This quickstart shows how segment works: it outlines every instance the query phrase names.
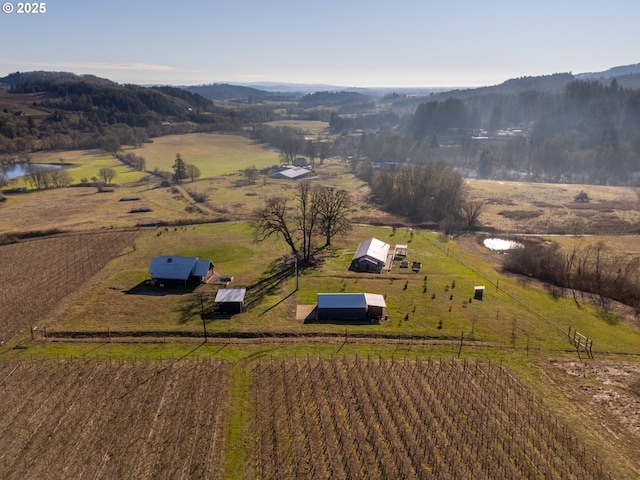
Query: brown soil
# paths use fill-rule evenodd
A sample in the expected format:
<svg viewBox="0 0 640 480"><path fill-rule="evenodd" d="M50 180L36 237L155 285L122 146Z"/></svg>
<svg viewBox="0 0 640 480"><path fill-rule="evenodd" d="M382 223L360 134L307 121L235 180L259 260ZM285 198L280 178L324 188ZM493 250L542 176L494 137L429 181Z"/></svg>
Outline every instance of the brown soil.
<svg viewBox="0 0 640 480"><path fill-rule="evenodd" d="M551 368L546 370L547 378L552 387L563 394L571 403L571 412L567 412L568 417L577 414L590 420L580 427L596 437L602 445L603 450L608 450L610 455L618 456L618 463L635 472L635 479L640 475L640 452L637 447L640 443L640 363L631 361L601 360L580 362L564 359L550 359Z"/></svg>

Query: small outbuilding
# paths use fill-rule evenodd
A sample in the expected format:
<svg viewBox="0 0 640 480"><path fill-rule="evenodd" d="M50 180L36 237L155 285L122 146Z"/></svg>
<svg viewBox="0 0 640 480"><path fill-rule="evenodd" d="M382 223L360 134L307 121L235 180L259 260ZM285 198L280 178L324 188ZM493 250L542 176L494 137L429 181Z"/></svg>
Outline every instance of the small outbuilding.
<svg viewBox="0 0 640 480"><path fill-rule="evenodd" d="M290 165L285 165L279 170L269 175L270 178L279 179L283 179L296 180L304 178L311 175L314 172L309 168L300 166Z"/></svg>
<svg viewBox="0 0 640 480"><path fill-rule="evenodd" d="M189 283L206 281L213 273L214 265L210 260L201 260L196 257L172 256L159 256L152 258L149 269L153 283L162 284L166 282L184 282L185 285Z"/></svg>
<svg viewBox="0 0 640 480"><path fill-rule="evenodd" d="M383 318L386 307L386 303L383 296L378 294L362 293L317 293L317 316L318 320L343 320L347 321L360 320L373 320Z"/></svg>
<svg viewBox="0 0 640 480"><path fill-rule="evenodd" d="M474 289L474 299L477 300L483 300L483 296L485 288L485 286L475 286Z"/></svg>
<svg viewBox="0 0 640 480"><path fill-rule="evenodd" d="M375 238L371 238L361 243L358 248L353 258L351 265L351 270L363 272L380 273L386 265L389 254L390 245L382 241Z"/></svg>
<svg viewBox="0 0 640 480"><path fill-rule="evenodd" d="M246 294L246 288L236 288L234 289L219 289L215 297L216 310L218 313L231 314L241 313L245 307L244 302Z"/></svg>

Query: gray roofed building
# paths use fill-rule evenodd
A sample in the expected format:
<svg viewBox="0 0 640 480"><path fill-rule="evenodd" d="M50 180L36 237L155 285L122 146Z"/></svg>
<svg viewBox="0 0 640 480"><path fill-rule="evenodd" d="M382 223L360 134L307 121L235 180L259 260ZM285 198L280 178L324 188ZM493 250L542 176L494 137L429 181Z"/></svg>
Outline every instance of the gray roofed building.
<svg viewBox="0 0 640 480"><path fill-rule="evenodd" d="M218 312L223 313L240 313L244 307L244 301L246 293L246 288L237 288L235 289L219 289L216 295L215 302Z"/></svg>
<svg viewBox="0 0 640 480"><path fill-rule="evenodd" d="M282 179L299 179L309 175L314 172L308 168L298 166L294 166L286 165L276 172L270 175L271 178Z"/></svg>
<svg viewBox="0 0 640 480"><path fill-rule="evenodd" d="M192 281L202 281L208 278L212 273L214 266L210 260L201 260L196 257L170 256L159 256L152 258L149 271L154 282L163 281L181 281L185 283Z"/></svg>
<svg viewBox="0 0 640 480"><path fill-rule="evenodd" d="M353 270L364 272L380 273L386 264L389 253L390 245L375 238L371 238L361 243L358 248L353 258L351 266Z"/></svg>

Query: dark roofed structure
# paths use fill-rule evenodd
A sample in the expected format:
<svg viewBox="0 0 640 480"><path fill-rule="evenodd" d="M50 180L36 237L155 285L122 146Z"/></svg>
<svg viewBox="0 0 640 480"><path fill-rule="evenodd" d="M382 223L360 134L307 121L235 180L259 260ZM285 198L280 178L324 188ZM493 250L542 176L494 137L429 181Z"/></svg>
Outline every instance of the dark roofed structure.
<svg viewBox="0 0 640 480"><path fill-rule="evenodd" d="M152 258L149 270L154 283L166 281L181 281L185 283L206 281L213 273L214 264L209 260L201 260L196 257L170 256L159 256Z"/></svg>
<svg viewBox="0 0 640 480"><path fill-rule="evenodd" d="M318 320L373 320L382 318L386 307L386 303L383 296L378 294L364 293L317 293L317 309Z"/></svg>

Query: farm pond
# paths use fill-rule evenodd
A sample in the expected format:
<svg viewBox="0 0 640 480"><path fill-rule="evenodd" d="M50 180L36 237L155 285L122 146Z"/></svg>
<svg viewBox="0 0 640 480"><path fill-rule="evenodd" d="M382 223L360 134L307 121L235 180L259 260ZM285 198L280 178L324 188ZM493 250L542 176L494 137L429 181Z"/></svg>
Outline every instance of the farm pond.
<svg viewBox="0 0 640 480"><path fill-rule="evenodd" d="M497 238L488 238L483 241L483 245L487 248L493 251L504 251L524 248L523 244L512 240L508 240Z"/></svg>
<svg viewBox="0 0 640 480"><path fill-rule="evenodd" d="M24 176L28 174L30 166L36 166L47 169L59 169L65 166L61 164L33 163L15 163L13 164L5 165L0 167L0 172L8 179L15 179Z"/></svg>

